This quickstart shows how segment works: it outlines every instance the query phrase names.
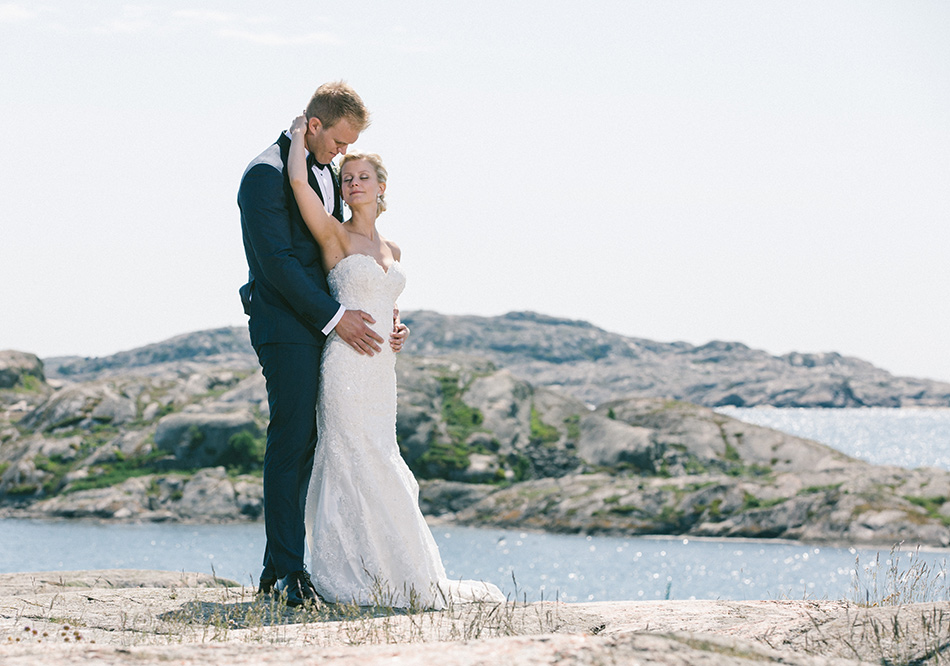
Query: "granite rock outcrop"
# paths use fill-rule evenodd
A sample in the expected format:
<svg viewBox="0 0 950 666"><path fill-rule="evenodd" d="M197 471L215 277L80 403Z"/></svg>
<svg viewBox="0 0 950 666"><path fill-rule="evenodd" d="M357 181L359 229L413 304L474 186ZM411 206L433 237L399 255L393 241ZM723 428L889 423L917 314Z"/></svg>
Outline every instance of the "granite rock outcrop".
<svg viewBox="0 0 950 666"><path fill-rule="evenodd" d="M891 544L903 540L938 546L950 545L950 472L872 466L816 443L731 419L710 406L766 404L790 406L949 405L950 384L895 377L865 362L835 354L790 354L779 358L734 342L662 343L610 334L586 323L521 312L487 319L412 312L403 315L413 330L410 348L399 357L397 439L402 455L420 481L422 506L430 515L467 524L528 527L553 531L787 538L811 541ZM260 475L268 413L265 385L244 329L225 328L196 332L107 357L40 359L19 351L0 355L0 514L128 520L256 520L262 515Z"/></svg>
<svg viewBox="0 0 950 666"><path fill-rule="evenodd" d="M817 443L738 421L706 407L666 398L628 397L609 400L594 409L576 397L533 383L487 359L457 354L426 357L406 354L397 363L399 385L397 439L402 454L420 481L422 508L435 518L467 524L589 533L757 537L888 545L899 541L950 546L950 472L933 469L910 470L869 465ZM60 379L58 388L44 384L24 410L16 411L8 404L21 394L7 393L6 421L0 422L0 514L15 516L141 520L219 521L259 519L262 513L260 472L267 419L266 391L261 373L239 363L232 367L188 357L169 362L169 351L154 365L107 368L83 381Z"/></svg>
<svg viewBox="0 0 950 666"><path fill-rule="evenodd" d="M0 355L0 389L12 389L18 385L23 386L31 381L45 382L44 367L42 361L34 354L12 350L1 350Z"/></svg>

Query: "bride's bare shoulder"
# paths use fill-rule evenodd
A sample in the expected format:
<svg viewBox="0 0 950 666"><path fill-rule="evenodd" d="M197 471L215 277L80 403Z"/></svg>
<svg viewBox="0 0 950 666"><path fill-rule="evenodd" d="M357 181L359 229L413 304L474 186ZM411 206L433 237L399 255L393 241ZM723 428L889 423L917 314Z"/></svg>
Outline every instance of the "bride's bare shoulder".
<svg viewBox="0 0 950 666"><path fill-rule="evenodd" d="M401 251L398 245L392 241L385 239L383 240L389 248L393 256L396 261L400 261L401 257Z"/></svg>

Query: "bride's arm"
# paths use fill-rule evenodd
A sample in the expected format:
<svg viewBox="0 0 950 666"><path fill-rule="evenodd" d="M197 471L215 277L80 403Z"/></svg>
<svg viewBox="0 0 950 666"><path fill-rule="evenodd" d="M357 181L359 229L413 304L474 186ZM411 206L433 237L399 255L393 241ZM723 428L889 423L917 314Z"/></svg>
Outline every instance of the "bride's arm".
<svg viewBox="0 0 950 666"><path fill-rule="evenodd" d="M291 127L291 144L288 160L288 175L300 213L310 232L326 252L334 245L343 245L345 232L339 221L327 213L323 203L309 184L307 163L305 149L305 137L307 129L307 119L301 115L294 120Z"/></svg>

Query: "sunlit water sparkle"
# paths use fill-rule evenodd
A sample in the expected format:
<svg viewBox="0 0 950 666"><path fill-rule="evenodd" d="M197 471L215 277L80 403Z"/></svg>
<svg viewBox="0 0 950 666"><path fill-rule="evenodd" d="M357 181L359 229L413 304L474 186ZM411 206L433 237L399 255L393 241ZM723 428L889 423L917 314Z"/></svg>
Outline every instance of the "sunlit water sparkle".
<svg viewBox="0 0 950 666"><path fill-rule="evenodd" d="M725 407L715 410L725 415L750 423L776 429L797 436L821 442L851 456L876 464L887 464L910 468L929 466L950 470L950 408L912 408L908 409L866 408L832 409L744 408Z"/></svg>

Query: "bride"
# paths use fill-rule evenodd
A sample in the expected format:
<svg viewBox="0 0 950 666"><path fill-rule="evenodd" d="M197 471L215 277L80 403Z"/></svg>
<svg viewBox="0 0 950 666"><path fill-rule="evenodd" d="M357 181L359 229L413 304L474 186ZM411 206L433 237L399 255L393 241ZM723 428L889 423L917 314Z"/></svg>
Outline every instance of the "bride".
<svg viewBox="0 0 950 666"><path fill-rule="evenodd" d="M436 544L418 506L418 484L398 451L395 430L396 404L395 354L386 346L376 355L362 355L332 333L323 352L317 414L318 440L306 506L307 543L311 558L311 576L318 594L326 601L367 605L442 607L448 604L476 601L505 602L505 597L497 587L480 581L448 581ZM301 115L293 122L288 168L291 185L304 221L319 244L331 294L344 306L369 313L377 322L371 326L384 338L388 335L396 300L405 285L399 246L378 234L375 220L385 208L386 172L377 154L346 153L341 162L342 195L353 214L343 225L329 215L309 185L305 149L306 119Z"/></svg>

